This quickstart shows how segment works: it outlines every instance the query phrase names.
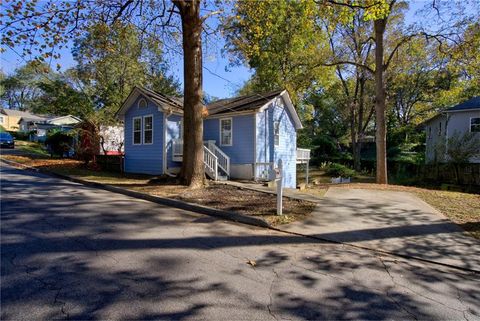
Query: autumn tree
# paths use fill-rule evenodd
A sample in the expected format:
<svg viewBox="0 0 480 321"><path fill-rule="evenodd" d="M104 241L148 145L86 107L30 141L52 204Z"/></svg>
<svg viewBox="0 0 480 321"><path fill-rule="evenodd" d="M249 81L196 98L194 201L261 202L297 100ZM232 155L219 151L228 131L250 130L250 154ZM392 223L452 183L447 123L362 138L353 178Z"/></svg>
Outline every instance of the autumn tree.
<svg viewBox="0 0 480 321"><path fill-rule="evenodd" d="M9 48L23 47L23 55L34 55L38 59L42 61L58 57L57 49L64 47L68 42L83 36L94 24L103 23L111 25L118 21L126 22L134 24L138 30L145 34L158 36L163 42L171 42L175 47L177 32L181 28L185 70L184 77L184 136L185 140L182 176L184 183L193 187L203 186L204 169L203 165L202 120L202 58L201 41L203 24L208 15L202 17L200 11L201 2L197 0L158 1L134 0L96 1L79 0L74 2L66 1L53 1L39 2L35 0L26 1L6 1L1 15L2 25L0 29L2 33L1 44Z"/></svg>
<svg viewBox="0 0 480 321"><path fill-rule="evenodd" d="M101 118L104 124L115 122L115 114L134 86L143 86L167 95L179 95L179 85L175 78L168 75L167 67L162 54L162 43L149 35L142 35L134 25L117 21L111 25L101 22L95 24L88 28L84 36L75 40L72 52L77 64L71 71L75 77L79 79L82 90L88 94L99 112L97 116Z"/></svg>

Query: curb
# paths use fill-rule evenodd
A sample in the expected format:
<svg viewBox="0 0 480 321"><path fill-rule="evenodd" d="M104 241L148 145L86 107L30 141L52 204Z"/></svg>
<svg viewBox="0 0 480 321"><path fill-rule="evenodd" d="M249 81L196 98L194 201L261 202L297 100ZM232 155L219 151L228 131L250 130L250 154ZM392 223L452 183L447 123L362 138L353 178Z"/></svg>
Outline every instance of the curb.
<svg viewBox="0 0 480 321"><path fill-rule="evenodd" d="M29 166L9 160L1 159L1 161L10 165L24 169L42 173L54 177L91 187L97 188L124 195L153 202L159 204L207 215L244 224L265 228L272 228L267 222L261 219L245 215L235 212L226 211L208 207L201 205L178 200L151 195L122 188L111 185L88 181L42 169Z"/></svg>
<svg viewBox="0 0 480 321"><path fill-rule="evenodd" d="M472 269L422 258L388 251L376 248L367 247L346 242L342 242L326 238L284 230L280 228L271 226L265 221L257 218L244 215L239 213L220 210L200 205L177 200L155 196L100 183L87 181L80 179L33 167L5 159L0 159L0 161L10 165L21 167L26 170L30 170L91 187L97 188L124 195L149 201L160 204L214 217L248 225L264 228L301 237L303 237L333 244L341 244L355 248L397 257L414 260L439 266L453 269L469 273L480 274L479 270Z"/></svg>

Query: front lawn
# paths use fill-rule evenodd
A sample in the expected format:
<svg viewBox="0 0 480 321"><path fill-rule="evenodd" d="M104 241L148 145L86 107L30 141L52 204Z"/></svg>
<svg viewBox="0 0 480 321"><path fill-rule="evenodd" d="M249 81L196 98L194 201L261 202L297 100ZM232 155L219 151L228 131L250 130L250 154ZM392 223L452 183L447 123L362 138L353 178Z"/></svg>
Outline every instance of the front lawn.
<svg viewBox="0 0 480 321"><path fill-rule="evenodd" d="M49 154L44 145L40 143L36 142L24 141L20 140L16 140L15 143L15 148L25 153L26 154L40 156L48 157L50 155Z"/></svg>

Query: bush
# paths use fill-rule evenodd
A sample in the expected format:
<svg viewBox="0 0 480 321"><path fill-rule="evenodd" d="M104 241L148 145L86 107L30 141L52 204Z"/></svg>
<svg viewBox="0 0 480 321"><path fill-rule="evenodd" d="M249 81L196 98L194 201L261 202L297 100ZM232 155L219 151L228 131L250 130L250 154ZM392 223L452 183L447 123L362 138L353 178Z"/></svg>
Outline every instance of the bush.
<svg viewBox="0 0 480 321"><path fill-rule="evenodd" d="M29 140L31 132L32 131L27 132L19 131L10 131L10 133L15 139L20 140Z"/></svg>
<svg viewBox="0 0 480 321"><path fill-rule="evenodd" d="M73 138L68 132L57 131L50 134L48 134L45 143L47 145L49 152L53 155L57 155L62 157L67 153L67 156L72 149L73 143Z"/></svg>
<svg viewBox="0 0 480 321"><path fill-rule="evenodd" d="M350 177L354 177L356 173L353 169L348 168L348 167L341 164L335 163L331 163L331 164L327 166L326 171L327 174L333 177L341 177L345 178Z"/></svg>

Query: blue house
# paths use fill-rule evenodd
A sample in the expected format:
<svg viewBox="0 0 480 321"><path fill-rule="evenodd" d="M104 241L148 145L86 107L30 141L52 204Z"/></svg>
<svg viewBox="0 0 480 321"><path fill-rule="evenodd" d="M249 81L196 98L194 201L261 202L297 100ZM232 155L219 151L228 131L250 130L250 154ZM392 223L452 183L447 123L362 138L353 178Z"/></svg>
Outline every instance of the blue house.
<svg viewBox="0 0 480 321"><path fill-rule="evenodd" d="M310 150L296 148L297 131L302 125L287 91L279 90L263 94L256 94L220 100L206 106L207 115L204 120L204 158L206 175L215 180L238 179L261 181L271 180L281 159L283 166L284 187L296 188L296 163L309 162ZM124 122L125 172L160 175L161 174L175 174L180 170L183 154L183 126L182 122L183 104L181 100L163 95L144 88L135 87L116 115Z"/></svg>

